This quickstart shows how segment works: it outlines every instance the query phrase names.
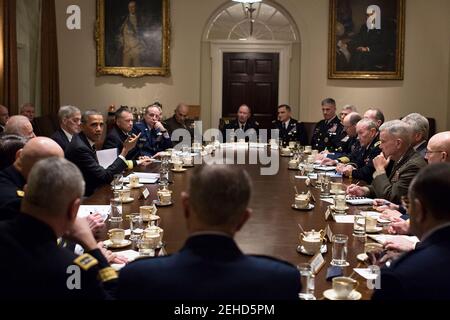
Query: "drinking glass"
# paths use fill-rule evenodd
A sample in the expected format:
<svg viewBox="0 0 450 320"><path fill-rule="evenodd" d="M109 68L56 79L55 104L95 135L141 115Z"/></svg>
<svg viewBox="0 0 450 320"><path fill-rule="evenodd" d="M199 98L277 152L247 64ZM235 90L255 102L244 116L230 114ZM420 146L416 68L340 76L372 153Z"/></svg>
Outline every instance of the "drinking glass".
<svg viewBox="0 0 450 320"><path fill-rule="evenodd" d="M332 246L332 258L331 265L336 266L345 267L343 266L347 266L350 264L346 261L347 257L347 250L348 236L343 234L335 234L332 238L333 245Z"/></svg>
<svg viewBox="0 0 450 320"><path fill-rule="evenodd" d="M315 286L314 281L314 277L310 263L302 263L297 266L297 267L300 273L301 283L301 290L299 294L299 298L302 300L315 300L314 292Z"/></svg>
<svg viewBox="0 0 450 320"><path fill-rule="evenodd" d="M366 235L366 215L362 213L361 213L354 216L353 235L356 237L365 237Z"/></svg>
<svg viewBox="0 0 450 320"><path fill-rule="evenodd" d="M123 221L122 214L122 203L118 192L114 192L114 197L110 201L110 210L111 208L110 221L113 223L119 223Z"/></svg>
<svg viewBox="0 0 450 320"><path fill-rule="evenodd" d="M123 187L123 175L121 174L117 174L113 176L112 187L113 191L117 190L121 190Z"/></svg>
<svg viewBox="0 0 450 320"><path fill-rule="evenodd" d="M136 214L130 216L130 229L131 233L130 238L132 240L136 240L140 238L141 237L144 230L144 222L141 216Z"/></svg>

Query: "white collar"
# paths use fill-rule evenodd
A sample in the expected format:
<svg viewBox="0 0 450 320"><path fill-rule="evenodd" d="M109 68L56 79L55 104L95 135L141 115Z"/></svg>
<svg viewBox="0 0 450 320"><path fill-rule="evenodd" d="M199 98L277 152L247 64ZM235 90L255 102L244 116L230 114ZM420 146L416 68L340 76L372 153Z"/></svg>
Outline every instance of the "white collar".
<svg viewBox="0 0 450 320"><path fill-rule="evenodd" d="M73 137L73 135L68 132L61 127L62 130L66 136L69 142L71 142L71 141Z"/></svg>

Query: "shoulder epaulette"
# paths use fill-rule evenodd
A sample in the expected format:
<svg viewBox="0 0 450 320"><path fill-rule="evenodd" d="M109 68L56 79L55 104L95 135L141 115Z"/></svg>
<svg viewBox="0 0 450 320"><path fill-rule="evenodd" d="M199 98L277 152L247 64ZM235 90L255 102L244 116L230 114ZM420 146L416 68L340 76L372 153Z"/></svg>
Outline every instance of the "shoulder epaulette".
<svg viewBox="0 0 450 320"><path fill-rule="evenodd" d="M381 143L381 141L377 141L374 145L374 147L378 147Z"/></svg>
<svg viewBox="0 0 450 320"><path fill-rule="evenodd" d="M345 157L341 157L337 159L342 163L346 164L350 162L350 159L348 157L344 156Z"/></svg>
<svg viewBox="0 0 450 320"><path fill-rule="evenodd" d="M98 260L93 257L92 255L86 253L77 257L74 261L74 263L86 271L90 269L92 267L98 264Z"/></svg>
<svg viewBox="0 0 450 320"><path fill-rule="evenodd" d="M24 191L20 190L17 190L17 196L21 198L25 197L24 196Z"/></svg>

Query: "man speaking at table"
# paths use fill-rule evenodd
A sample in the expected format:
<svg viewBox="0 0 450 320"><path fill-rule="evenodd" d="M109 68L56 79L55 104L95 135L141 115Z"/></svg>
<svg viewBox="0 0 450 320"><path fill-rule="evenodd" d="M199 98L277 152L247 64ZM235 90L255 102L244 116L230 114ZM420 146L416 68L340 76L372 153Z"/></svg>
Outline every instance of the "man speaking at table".
<svg viewBox="0 0 450 320"><path fill-rule="evenodd" d="M270 257L245 255L241 252L233 238L249 218L251 211L248 207L251 193L251 183L248 174L243 170L235 167L222 165L196 167L191 177L188 193L182 192L182 204L190 236L181 251L165 257L137 260L121 270L118 299L180 300L221 300L225 299L242 300L254 299L259 300L290 300L297 299L301 287L299 273L293 265Z"/></svg>

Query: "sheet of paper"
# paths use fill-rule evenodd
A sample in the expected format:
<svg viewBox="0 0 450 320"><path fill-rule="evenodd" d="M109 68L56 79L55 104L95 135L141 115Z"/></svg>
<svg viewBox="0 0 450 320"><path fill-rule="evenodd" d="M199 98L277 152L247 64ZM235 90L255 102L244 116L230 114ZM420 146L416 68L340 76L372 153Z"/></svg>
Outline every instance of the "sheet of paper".
<svg viewBox="0 0 450 320"><path fill-rule="evenodd" d="M307 179L309 177L311 179L317 179L317 174L309 174L309 176L295 176L296 179Z"/></svg>
<svg viewBox="0 0 450 320"><path fill-rule="evenodd" d="M314 165L314 169L316 170L327 171L334 171L336 170L336 166L328 166Z"/></svg>
<svg viewBox="0 0 450 320"><path fill-rule="evenodd" d="M114 253L123 256L127 258L128 262L130 262L136 259L139 255L140 254L136 251L132 250L127 250L123 251L116 252ZM127 265L125 264L111 264L111 267L118 271Z"/></svg>
<svg viewBox="0 0 450 320"><path fill-rule="evenodd" d="M77 216L82 218L88 216L92 213L98 213L102 215L103 220L106 220L111 211L110 206L111 205L81 205L78 211Z"/></svg>
<svg viewBox="0 0 450 320"><path fill-rule="evenodd" d="M139 182L145 184L151 184L156 183L159 178L159 173L148 173L138 172L134 172L129 175L134 175L139 177ZM127 183L129 182L129 176L128 176L124 178L124 182Z"/></svg>
<svg viewBox="0 0 450 320"><path fill-rule="evenodd" d="M342 223L353 224L354 222L354 215L334 215L334 220L335 218L336 223Z"/></svg>
<svg viewBox="0 0 450 320"><path fill-rule="evenodd" d="M378 242L382 244L386 243L387 241L394 240L394 242L396 238L403 238L413 243L416 243L420 241L416 236L397 235L380 234L376 235L369 235L367 236Z"/></svg>
<svg viewBox="0 0 450 320"><path fill-rule="evenodd" d="M97 156L100 166L101 166L106 169L107 168L117 159L118 155L117 147L112 149L100 150L96 152Z"/></svg>
<svg viewBox="0 0 450 320"><path fill-rule="evenodd" d="M364 278L370 280L375 280L378 276L378 274L377 273L373 273L371 269L367 268L354 268L353 270L363 277Z"/></svg>
<svg viewBox="0 0 450 320"><path fill-rule="evenodd" d="M332 198L320 198L320 200L321 200L328 203L333 204L334 204L334 199Z"/></svg>

